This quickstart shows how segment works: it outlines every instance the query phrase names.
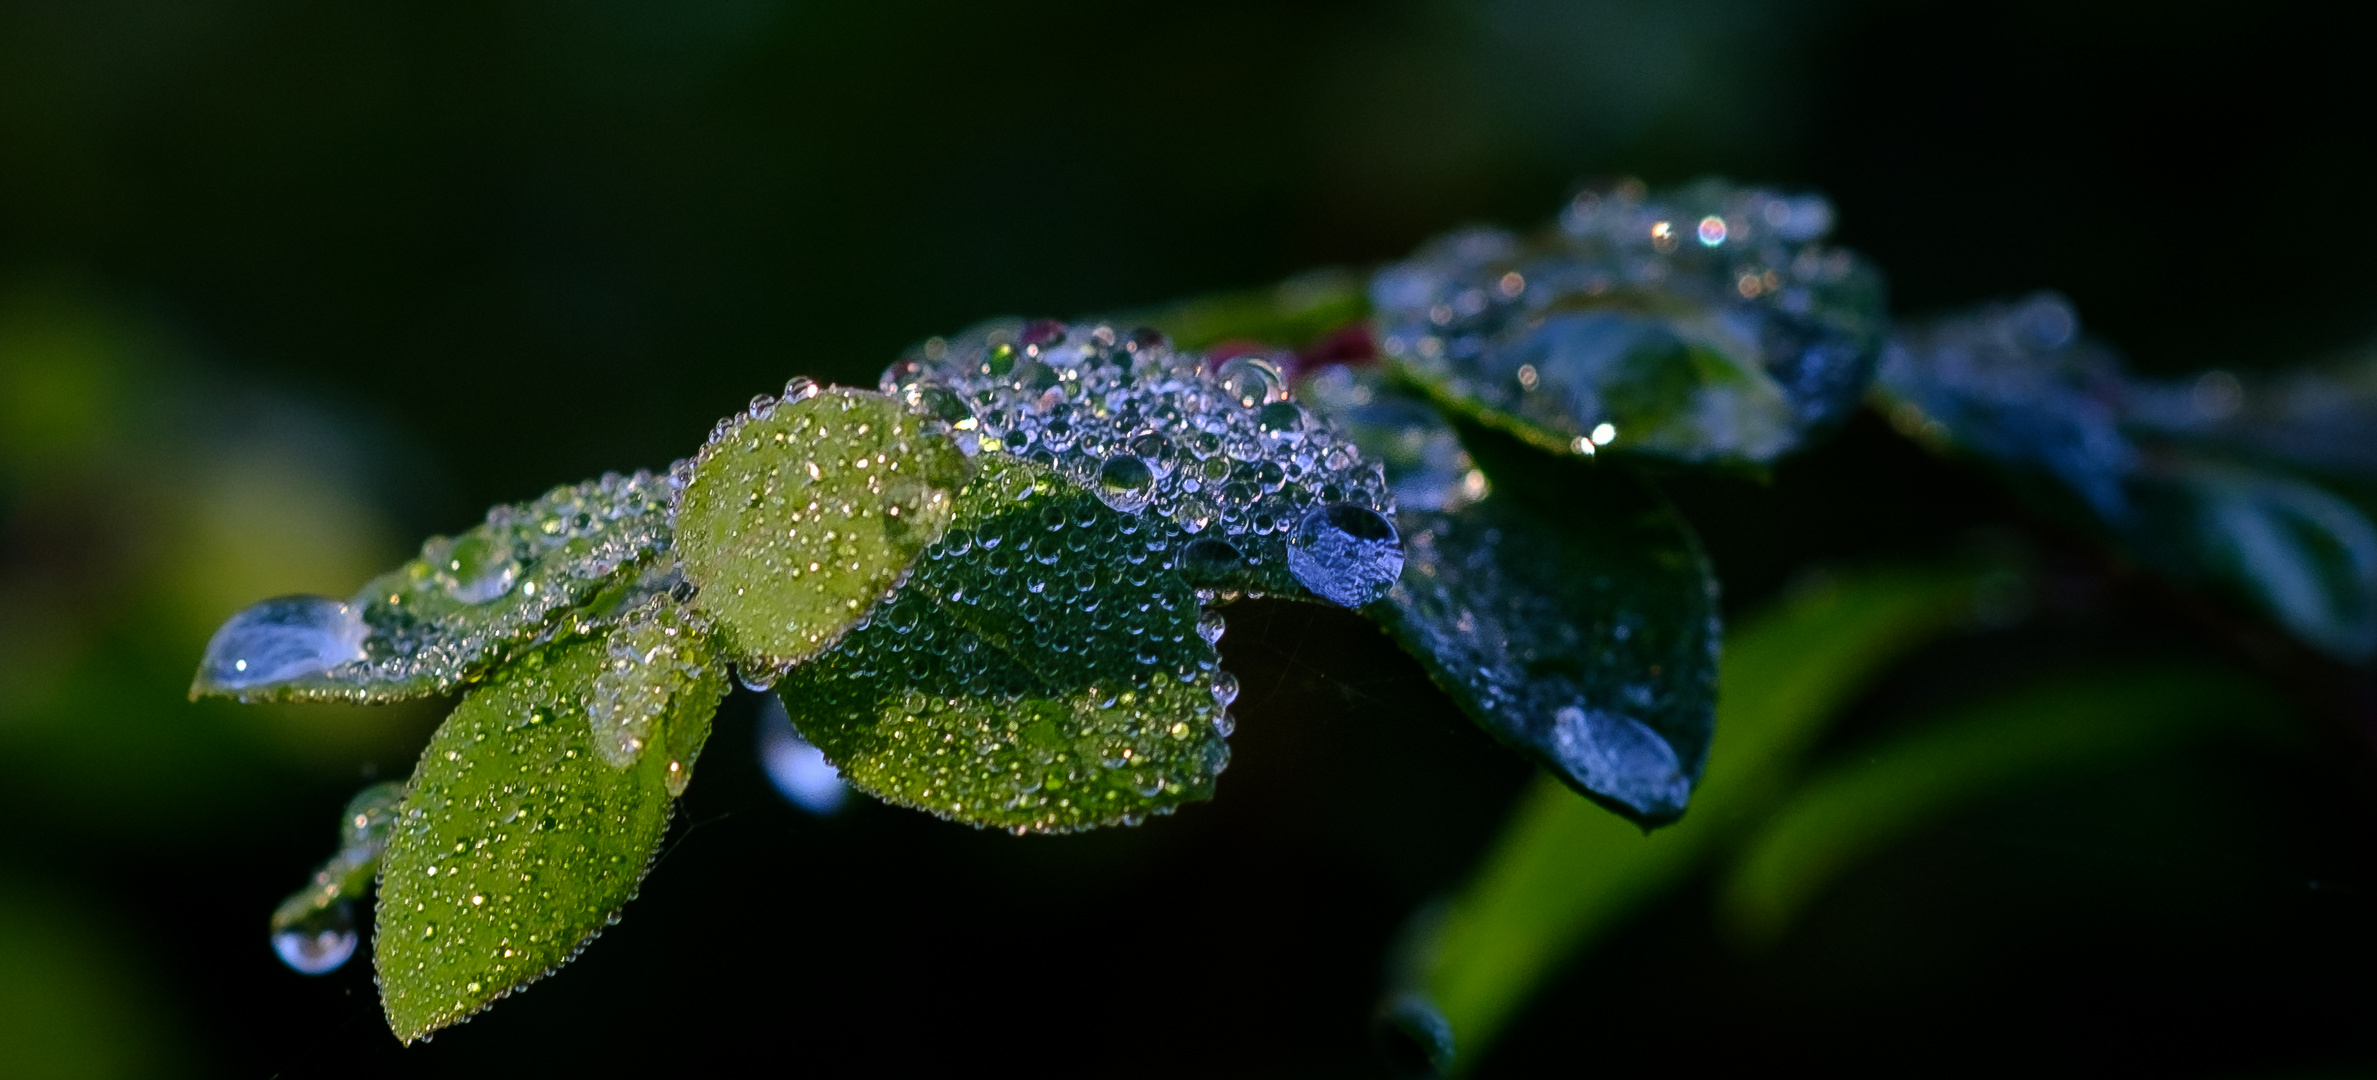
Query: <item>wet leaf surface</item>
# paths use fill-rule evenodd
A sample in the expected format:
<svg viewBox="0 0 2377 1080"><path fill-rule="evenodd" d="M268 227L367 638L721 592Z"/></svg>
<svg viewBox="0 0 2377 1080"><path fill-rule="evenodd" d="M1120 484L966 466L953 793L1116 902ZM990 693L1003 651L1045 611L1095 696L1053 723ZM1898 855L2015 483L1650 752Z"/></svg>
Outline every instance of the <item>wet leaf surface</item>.
<svg viewBox="0 0 2377 1080"><path fill-rule="evenodd" d="M641 753L623 768L606 761L595 745L589 709L600 684L617 671L609 642L575 642L529 654L471 692L431 740L397 813L381 876L375 956L387 1020L400 1039L410 1042L464 1018L570 960L616 916L646 872L670 815L671 765L691 756L673 732L704 732L725 688L721 662L690 676L673 663L654 673L657 680L674 688L655 726L675 753Z"/></svg>
<svg viewBox="0 0 2377 1080"><path fill-rule="evenodd" d="M1858 404L1871 375L1887 321L1879 274L1846 251L1821 245L1834 216L1823 198L1706 182L1655 194L1627 184L1578 194L1553 228L1528 239L1489 228L1453 233L1378 274L1371 289L1382 352L1400 375L1454 411L1554 452L1618 454L1692 463L1763 465L1836 423Z"/></svg>
<svg viewBox="0 0 2377 1080"><path fill-rule="evenodd" d="M191 696L230 696L245 701L323 701L382 702L445 693L571 622L595 626L638 596L667 591L676 581L670 550L669 508L677 486L670 477L640 473L561 487L530 503L494 508L483 524L457 537L429 539L418 558L375 579L348 601L299 595L258 603L230 619L209 642Z"/></svg>
<svg viewBox="0 0 2377 1080"><path fill-rule="evenodd" d="M1199 600L1174 563L1195 540L1160 515L1118 512L1078 485L1030 463L999 457L958 497L956 519L900 592L831 651L794 670L777 688L800 734L824 751L854 785L884 800L972 824L1026 831L1065 831L1130 822L1209 796L1227 759L1225 710L1236 686L1217 666L1218 615L1200 618Z"/></svg>
<svg viewBox="0 0 2377 1080"><path fill-rule="evenodd" d="M782 400L761 399L747 412L723 422L691 469L676 521L688 578L699 590L694 600L748 676L763 683L830 645L903 580L917 556L949 525L952 494L972 469L952 441L920 430L922 422L883 394L796 384Z"/></svg>

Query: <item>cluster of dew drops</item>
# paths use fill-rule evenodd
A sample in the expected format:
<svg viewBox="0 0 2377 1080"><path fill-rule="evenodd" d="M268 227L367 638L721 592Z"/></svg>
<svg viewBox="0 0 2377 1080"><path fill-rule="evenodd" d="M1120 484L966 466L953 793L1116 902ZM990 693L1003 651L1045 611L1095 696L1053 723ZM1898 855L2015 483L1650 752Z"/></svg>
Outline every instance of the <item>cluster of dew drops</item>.
<svg viewBox="0 0 2377 1080"><path fill-rule="evenodd" d="M1121 335L1107 325L1079 327L1053 321L988 323L952 339L931 339L885 371L880 388L947 424L966 452L1004 452L1039 463L1088 488L1117 511L1158 513L1192 535L1211 531L1253 544L1285 540L1316 506L1345 503L1385 516L1393 513L1393 498L1377 462L1366 462L1351 441L1293 399L1281 364L1257 354L1214 360L1173 348L1159 332L1143 329Z"/></svg>

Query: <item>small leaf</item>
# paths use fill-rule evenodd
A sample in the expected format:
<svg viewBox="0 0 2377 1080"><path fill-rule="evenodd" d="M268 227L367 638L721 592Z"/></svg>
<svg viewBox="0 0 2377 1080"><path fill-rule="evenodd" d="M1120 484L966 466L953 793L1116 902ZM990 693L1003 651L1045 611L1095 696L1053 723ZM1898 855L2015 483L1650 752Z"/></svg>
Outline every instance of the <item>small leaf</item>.
<svg viewBox="0 0 2377 1080"><path fill-rule="evenodd" d="M2262 469L2168 454L2159 456L2133 485L2140 514L2128 534L2133 547L2149 562L2181 579L2213 584L2238 595L2306 643L2346 660L2365 661L2377 655L2377 526L2363 509L2314 483Z"/></svg>
<svg viewBox="0 0 2377 1080"><path fill-rule="evenodd" d="M553 631L575 609L591 625L635 596L665 591L675 583L673 565L663 556L669 546L668 510L677 486L671 478L638 474L561 487L530 503L494 508L483 524L458 537L429 539L418 558L374 580L348 601L302 596L266 600L234 616L211 639L190 693L256 701L383 702L447 692Z"/></svg>
<svg viewBox="0 0 2377 1080"><path fill-rule="evenodd" d="M1694 812L1673 827L1646 835L1546 777L1528 791L1477 870L1407 960L1452 1032L1463 1062L1477 1061L1533 994L1579 952L1616 928L1620 920L1690 877L1708 851L1753 823L1777 798L1830 721L1892 664L1972 614L1975 578L1966 574L1897 571L1865 574L1805 592L1778 608L1739 625L1728 638L1716 742Z"/></svg>
<svg viewBox="0 0 2377 1080"><path fill-rule="evenodd" d="M339 850L317 872L307 886L285 900L274 912L270 921L274 950L289 967L305 974L324 974L343 965L359 944L353 920L353 904L369 889L378 871L405 785L389 782L369 786L351 799L341 817Z"/></svg>
<svg viewBox="0 0 2377 1080"><path fill-rule="evenodd" d="M1118 513L1085 490L1039 466L1002 456L985 460L983 472L958 496L956 520L900 592L831 651L795 669L778 689L801 735L823 750L852 784L887 801L973 824L1025 831L1066 831L1135 821L1209 795L1228 755L1221 728L1235 684L1217 669L1218 616L1201 623L1197 598L1173 565L1191 538L1160 516Z"/></svg>
<svg viewBox="0 0 2377 1080"><path fill-rule="evenodd" d="M1482 727L1537 760L1581 792L1648 826L1682 816L1705 760L1713 728L1719 627L1713 574L1686 523L1631 477L1606 474L1569 487L1570 513L1553 513L1501 492L1452 513L1417 511L1403 515L1411 565L1384 605L1387 625Z"/></svg>
<svg viewBox="0 0 2377 1080"><path fill-rule="evenodd" d="M1122 513L1156 516L1195 538L1182 552L1178 570L1194 586L1222 593L1321 598L1333 603L1366 602L1392 580L1390 544L1377 529L1395 510L1382 473L1340 431L1295 400L1277 357L1247 355L1215 360L1175 349L1155 331L1008 320L985 324L949 340L933 339L885 371L881 386L947 426L962 443L985 455L1002 454L1047 467ZM1322 547L1351 558L1316 557Z"/></svg>
<svg viewBox="0 0 2377 1080"><path fill-rule="evenodd" d="M375 949L384 1005L392 1030L407 1043L456 1022L567 962L616 915L647 871L671 811L669 764L681 754L641 754L624 768L609 764L595 746L590 704L612 665L610 642L593 639L528 653L473 690L432 738L402 803L383 863ZM676 689L658 722L660 740L670 746L679 727L704 728L725 690L721 664L713 661L691 676L677 664L629 665Z"/></svg>
<svg viewBox="0 0 2377 1080"><path fill-rule="evenodd" d="M1807 780L1784 807L1760 827L1720 890L1720 908L1736 935L1752 945L1770 944L1842 872L1963 804L2019 780L2092 767L2130 767L2148 753L2223 730L2242 730L2285 710L2267 688L2224 671L2142 670L2102 674L2025 689L1969 708L1883 745L1845 753L1844 764Z"/></svg>
<svg viewBox="0 0 2377 1080"><path fill-rule="evenodd" d="M1619 453L1690 463L1766 464L1847 415L1865 392L1886 322L1879 275L1847 252L1820 245L1833 217L1824 199L1707 182L1649 196L1632 184L1580 193L1552 229L1528 241L1497 230L1469 230L1444 237L1375 277L1372 293L1382 352L1399 373L1453 411L1557 453Z"/></svg>
<svg viewBox="0 0 2377 1080"><path fill-rule="evenodd" d="M721 425L695 462L678 511L677 526L688 578L699 590L693 603L711 620L746 676L761 685L833 643L905 577L918 553L940 536L950 519L950 495L971 472L967 460L948 439L920 431L920 421L884 395L844 389L820 391L802 381L782 401L765 400Z"/></svg>

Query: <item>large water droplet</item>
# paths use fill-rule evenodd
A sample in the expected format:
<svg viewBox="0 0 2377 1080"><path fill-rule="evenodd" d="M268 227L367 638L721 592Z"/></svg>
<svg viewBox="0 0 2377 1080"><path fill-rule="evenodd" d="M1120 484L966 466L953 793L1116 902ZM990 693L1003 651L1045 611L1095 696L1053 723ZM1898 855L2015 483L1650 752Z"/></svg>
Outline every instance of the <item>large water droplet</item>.
<svg viewBox="0 0 2377 1080"><path fill-rule="evenodd" d="M234 691L315 674L363 657L362 644L369 631L356 610L347 603L319 596L286 596L257 603L232 618L211 638L201 665L200 681L202 688Z"/></svg>
<svg viewBox="0 0 2377 1080"><path fill-rule="evenodd" d="M1222 362L1215 370L1215 380L1230 397L1243 407L1256 408L1284 398L1286 383L1280 369L1270 361L1255 356L1241 356Z"/></svg>
<svg viewBox="0 0 2377 1080"><path fill-rule="evenodd" d="M1378 512L1353 503L1333 503L1306 513L1288 549L1288 567L1297 580L1323 599L1352 609L1383 596L1399 577L1404 559L1396 527Z"/></svg>
<svg viewBox="0 0 2377 1080"><path fill-rule="evenodd" d="M1118 454L1105 460L1100 468L1096 488L1097 496L1107 505L1121 512L1134 512L1145 506L1152 495L1156 479L1153 469L1142 459L1132 454Z"/></svg>
<svg viewBox="0 0 2377 1080"><path fill-rule="evenodd" d="M433 545L433 550L425 553L433 564L435 577L442 589L455 600L472 604L486 603L510 592L518 577L521 567L508 550L508 544L486 535L470 535L449 544Z"/></svg>
<svg viewBox="0 0 2377 1080"><path fill-rule="evenodd" d="M1192 583L1227 577L1238 571L1244 562L1244 556L1233 544L1217 537L1204 537L1192 541L1183 548L1179 556L1179 570L1182 577Z"/></svg>
<svg viewBox="0 0 2377 1080"><path fill-rule="evenodd" d="M1554 752L1588 787L1654 815L1680 814L1690 798L1691 785L1672 746L1653 729L1627 716L1570 705L1559 708L1554 715Z"/></svg>
<svg viewBox="0 0 2377 1080"><path fill-rule="evenodd" d="M335 971L350 959L358 947L359 939L351 903L342 900L325 908L304 922L275 932L271 938L273 950L287 966L301 974L320 975Z"/></svg>
<svg viewBox="0 0 2377 1080"><path fill-rule="evenodd" d="M771 693L764 696L761 715L757 727L760 759L771 781L784 798L814 815L825 816L837 812L848 798L849 786L817 747L803 739L793 725L780 698Z"/></svg>

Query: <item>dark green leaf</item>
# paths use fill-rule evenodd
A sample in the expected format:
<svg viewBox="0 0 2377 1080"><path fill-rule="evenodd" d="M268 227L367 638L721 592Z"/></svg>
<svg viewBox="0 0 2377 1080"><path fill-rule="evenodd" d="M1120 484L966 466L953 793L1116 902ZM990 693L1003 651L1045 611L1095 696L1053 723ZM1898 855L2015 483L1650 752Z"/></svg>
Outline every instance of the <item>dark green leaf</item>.
<svg viewBox="0 0 2377 1080"><path fill-rule="evenodd" d="M1122 513L1046 469L1003 456L986 459L981 475L958 497L956 519L897 595L829 652L795 669L778 689L799 732L826 753L856 786L888 801L977 825L1024 830L1065 831L1136 820L1209 795L1227 757L1223 726L1235 683L1219 672L1211 637L1220 634L1218 615L1201 622L1197 597L1173 566L1189 537L1159 515Z"/></svg>
<svg viewBox="0 0 2377 1080"><path fill-rule="evenodd" d="M556 489L534 502L491 509L485 523L456 538L431 538L417 559L370 582L349 601L299 595L264 601L240 613L218 630L208 648L190 694L238 697L242 701L319 700L381 702L446 692L551 633L574 612L593 622L631 597L664 591L674 583L668 516L677 485L670 477L636 473Z"/></svg>
<svg viewBox="0 0 2377 1080"><path fill-rule="evenodd" d="M1632 184L1581 193L1553 228L1529 240L1495 230L1468 230L1434 241L1411 260L1379 272L1372 289L1382 351L1400 374L1451 410L1557 453L1613 453L1695 463L1765 464L1844 417L1862 397L1887 322L1878 274L1844 251L1820 246L1833 214L1823 199L1706 182L1649 197Z"/></svg>
<svg viewBox="0 0 2377 1080"><path fill-rule="evenodd" d="M721 638L748 676L764 683L831 644L900 583L919 553L940 536L951 518L950 495L972 471L968 461L948 439L920 431L920 420L883 394L843 389L822 390L797 382L782 401L766 400L721 424L690 471L676 526L688 578L699 590L693 603L716 624Z"/></svg>
<svg viewBox="0 0 2377 1080"><path fill-rule="evenodd" d="M671 807L671 777L690 767L688 743L676 731L703 731L725 689L722 663L698 640L651 655L621 656L614 641L593 640L552 647L525 655L471 692L431 740L408 789L383 861L375 949L384 1007L393 1031L407 1043L457 1021L564 964L617 915L643 877L662 835ZM671 689L652 725L667 753L639 753L623 767L611 763L597 744L595 705L607 691L646 704L656 700L633 685L640 680ZM685 625L669 614L645 610L635 620L646 625ZM607 734L623 728L614 718L602 723Z"/></svg>
<svg viewBox="0 0 2377 1080"><path fill-rule="evenodd" d="M1380 612L1392 632L1485 729L1546 766L1579 791L1648 826L1682 816L1707 755L1714 719L1719 633L1714 578L1687 524L1633 477L1613 474L1592 477L1565 492L1570 511L1553 513L1501 493L1451 512L1413 511L1401 515L1409 563Z"/></svg>

